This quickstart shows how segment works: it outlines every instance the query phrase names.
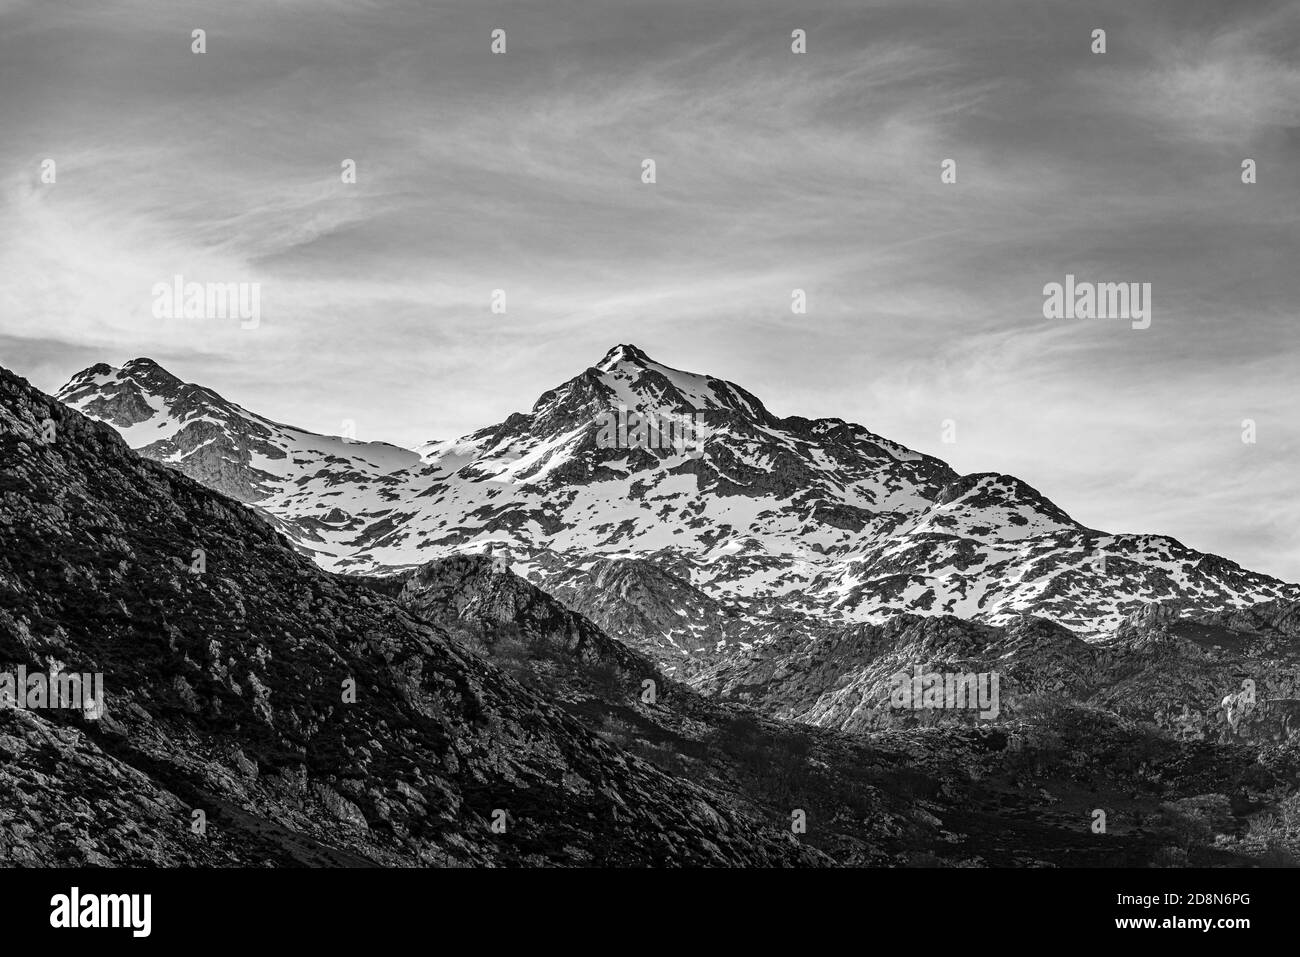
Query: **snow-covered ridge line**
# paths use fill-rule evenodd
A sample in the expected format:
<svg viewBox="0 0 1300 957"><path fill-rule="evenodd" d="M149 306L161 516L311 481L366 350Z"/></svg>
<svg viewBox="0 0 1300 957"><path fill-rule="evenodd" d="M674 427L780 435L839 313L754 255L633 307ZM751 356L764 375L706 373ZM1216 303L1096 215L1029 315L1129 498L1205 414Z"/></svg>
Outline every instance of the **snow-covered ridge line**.
<svg viewBox="0 0 1300 957"><path fill-rule="evenodd" d="M671 574L607 600L645 603L656 590L689 588L717 604L718 619L793 614L830 622L877 622L903 611L999 622L1024 613L1043 614L1086 633L1105 632L1142 603L1178 599L1208 611L1300 595L1300 589L1153 535L1113 535L1083 527L1029 485L1009 475L959 475L943 462L838 419L777 418L740 385L659 364L633 345L618 345L591 367L539 397L530 410L461 438L426 443L416 451L312 433L269 421L199 386L183 383L149 360L86 369L59 392L61 400L118 428L133 447L263 509L298 545L329 569L374 574L461 552L508 550L513 564L542 584L573 589L574 601L598 589L587 577L594 560L644 558ZM607 418L618 408L661 416L696 415L708 433L700 456L672 446L609 448ZM708 627L673 610L646 632L695 649Z"/></svg>

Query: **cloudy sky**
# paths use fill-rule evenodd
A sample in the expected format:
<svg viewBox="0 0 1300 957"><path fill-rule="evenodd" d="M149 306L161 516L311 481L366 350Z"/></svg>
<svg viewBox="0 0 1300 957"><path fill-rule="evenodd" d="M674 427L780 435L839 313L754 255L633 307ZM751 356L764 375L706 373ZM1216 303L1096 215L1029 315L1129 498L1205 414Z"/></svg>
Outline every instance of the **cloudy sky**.
<svg viewBox="0 0 1300 957"><path fill-rule="evenodd" d="M0 362L51 392L84 366L144 355L269 417L330 433L352 418L361 437L411 444L495 423L627 341L667 364L722 376L751 389L778 415L840 416L968 470L1015 473L1094 528L1160 532L1292 581L1300 580L1300 410L1300 5L1293 2L917 2L710 0L455 0L223 0L209 3L0 0ZM1070 274L1093 281L1151 282L1154 304L1149 330L1121 321L1044 319L1043 286ZM194 281L261 283L262 325L153 317L151 287L177 274ZM807 290L808 314L791 314L792 289ZM506 30L507 54L490 53L492 29ZM794 28L807 31L807 54L790 53ZM1256 160L1258 183L1241 183L1242 159ZM358 183L341 183L343 160L357 161ZM207 31L207 53L191 53L193 29ZM1106 29L1106 54L1091 53L1093 29ZM640 182L644 158L656 160L657 183ZM957 183L939 181L944 159L956 161ZM506 290L506 315L488 308L496 288ZM1242 443L1242 420L1255 420L1258 441ZM56 183L41 182L44 160L55 160ZM956 442L941 441L944 419L955 422Z"/></svg>

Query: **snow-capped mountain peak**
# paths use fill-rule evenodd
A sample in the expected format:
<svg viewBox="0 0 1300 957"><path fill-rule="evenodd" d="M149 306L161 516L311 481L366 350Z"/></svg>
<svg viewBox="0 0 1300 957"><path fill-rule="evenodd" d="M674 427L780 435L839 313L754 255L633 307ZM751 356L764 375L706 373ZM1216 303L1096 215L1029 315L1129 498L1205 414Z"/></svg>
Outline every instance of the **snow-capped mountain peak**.
<svg viewBox="0 0 1300 957"><path fill-rule="evenodd" d="M322 435L274 421L250 411L203 386L184 382L150 358L136 358L117 368L101 363L79 373L58 391L56 398L82 413L115 426L130 446L151 458L175 466L195 478L245 502L258 503L315 481L334 482L363 478L371 480L419 464L417 453L383 442L358 442L352 437Z"/></svg>
<svg viewBox="0 0 1300 957"><path fill-rule="evenodd" d="M610 350L594 368L595 376L611 404L640 412L692 413L703 412L739 413L761 422L771 417L759 400L738 386L711 376L682 371L655 361L635 345L621 344Z"/></svg>

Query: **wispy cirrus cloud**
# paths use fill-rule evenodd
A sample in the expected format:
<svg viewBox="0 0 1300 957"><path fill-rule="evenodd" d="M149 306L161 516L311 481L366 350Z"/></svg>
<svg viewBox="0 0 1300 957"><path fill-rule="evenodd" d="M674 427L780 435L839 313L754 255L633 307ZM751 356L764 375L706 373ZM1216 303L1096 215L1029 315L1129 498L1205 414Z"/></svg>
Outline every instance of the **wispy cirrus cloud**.
<svg viewBox="0 0 1300 957"><path fill-rule="evenodd" d="M87 362L147 355L274 417L328 432L352 418L363 436L412 444L500 420L623 340L666 362L726 376L750 388L780 414L838 415L950 460L958 469L1018 473L1089 525L1164 532L1284 578L1300 579L1294 487L1300 432L1290 396L1300 345L1295 329L1297 205L1297 8L1284 2L874 2L600 2L186 2L0 3L0 216L0 346L6 361L50 391ZM1043 320L1042 286L1067 274L1154 284L1153 326ZM149 290L177 272L197 280L261 282L266 306L261 327L153 318ZM508 55L490 55L488 32L507 29ZM808 30L808 54L789 53L792 28ZM807 290L809 314L790 313L791 289ZM207 29L208 53L189 52L193 28ZM1258 162L1258 184L1239 182L1244 157ZM1107 29L1108 53L1090 53L1090 32ZM644 157L659 164L654 187L639 182ZM957 161L958 183L940 184L939 163ZM1260 423L1255 445L1239 441L1244 418ZM42 159L57 160L58 183L40 182ZM506 316L487 308L495 288L508 293ZM358 183L340 182L340 162L357 161ZM945 418L957 420L957 443L938 441Z"/></svg>

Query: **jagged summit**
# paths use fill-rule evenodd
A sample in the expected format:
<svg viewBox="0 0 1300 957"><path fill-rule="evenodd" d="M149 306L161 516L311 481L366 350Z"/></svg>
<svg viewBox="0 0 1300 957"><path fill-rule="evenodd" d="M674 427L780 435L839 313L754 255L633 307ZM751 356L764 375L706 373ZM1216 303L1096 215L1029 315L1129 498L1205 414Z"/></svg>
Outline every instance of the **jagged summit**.
<svg viewBox="0 0 1300 957"><path fill-rule="evenodd" d="M154 407L146 400L147 396L174 399L186 398L191 404L202 404L228 415L237 407L206 387L184 382L148 356L130 359L120 367L98 363L73 376L55 395L62 401L75 406L84 401L97 401L104 412L96 412L97 417L111 420L118 428L134 425L151 414Z"/></svg>
<svg viewBox="0 0 1300 957"><path fill-rule="evenodd" d="M608 371L616 366L623 364L632 364L647 365L653 362L647 354L637 346L630 344L618 344L610 349L596 367L602 371Z"/></svg>
<svg viewBox="0 0 1300 957"><path fill-rule="evenodd" d="M621 344L610 349L594 370L596 387L610 406L643 412L681 414L706 413L743 416L763 424L774 425L777 421L756 397L736 384L709 375L684 371L656 361L635 345Z"/></svg>
<svg viewBox="0 0 1300 957"><path fill-rule="evenodd" d="M148 457L173 465L194 478L244 502L256 503L287 488L291 479L330 471L327 481L349 480L363 475L374 478L419 463L419 454L384 443L356 441L353 437L324 436L280 423L248 410L204 386L185 382L148 357L139 357L117 368L101 363L79 372L55 394L58 399L76 410L117 427L129 445Z"/></svg>

